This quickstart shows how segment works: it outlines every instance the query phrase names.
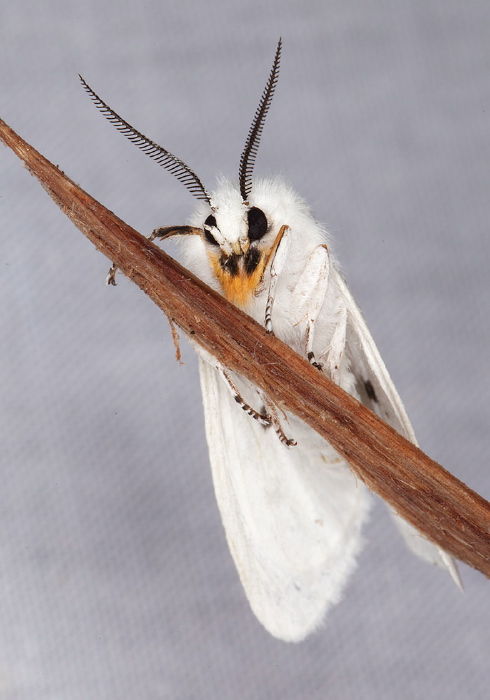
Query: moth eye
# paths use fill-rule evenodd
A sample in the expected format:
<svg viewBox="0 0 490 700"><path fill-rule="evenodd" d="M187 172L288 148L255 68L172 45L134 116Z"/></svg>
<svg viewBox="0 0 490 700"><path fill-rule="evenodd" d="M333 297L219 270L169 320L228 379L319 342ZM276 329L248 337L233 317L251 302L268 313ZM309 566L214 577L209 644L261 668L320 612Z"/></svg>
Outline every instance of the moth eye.
<svg viewBox="0 0 490 700"><path fill-rule="evenodd" d="M248 223L248 234L250 242L259 240L267 233L268 227L267 219L263 211L257 207L253 207L247 211Z"/></svg>
<svg viewBox="0 0 490 700"><path fill-rule="evenodd" d="M210 232L204 227L204 234L207 241L212 245L218 246L218 243ZM209 215L204 222L204 226L217 227L217 223L215 218L213 215Z"/></svg>

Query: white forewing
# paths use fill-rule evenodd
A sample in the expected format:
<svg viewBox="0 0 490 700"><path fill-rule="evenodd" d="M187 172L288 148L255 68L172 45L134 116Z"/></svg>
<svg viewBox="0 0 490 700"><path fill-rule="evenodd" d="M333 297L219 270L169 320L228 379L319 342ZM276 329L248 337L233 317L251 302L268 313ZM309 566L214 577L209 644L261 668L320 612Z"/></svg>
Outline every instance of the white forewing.
<svg viewBox="0 0 490 700"><path fill-rule="evenodd" d="M360 530L369 510L368 493L335 450L309 427L291 414L279 419L284 434L298 443L289 450L280 442L272 426L266 428L239 408L259 410L266 401L252 383L233 373L232 379L240 396L233 397L216 360L196 347L200 355L200 370L208 445L216 495L231 553L253 611L270 633L287 641L300 641L320 624L329 606L338 601L361 546ZM249 302L246 311L263 325L271 308L271 328L278 337L316 365L408 439L415 442L414 433L402 403L361 314L329 250L325 233L312 217L303 201L279 180L256 181L250 197L250 206L261 207L269 221L268 237L264 236L264 246L271 246L282 226L288 227L284 248L275 258ZM457 568L451 558L393 512L392 514L410 549L426 560L448 569L458 583ZM232 185L225 181L212 198L217 222L232 247L237 234L236 209L244 206ZM187 266L221 292L209 263L206 246L201 237L193 236L184 250ZM197 227L208 211L201 205L191 223Z"/></svg>
<svg viewBox="0 0 490 700"><path fill-rule="evenodd" d="M356 390L362 402L381 418L414 444L417 444L413 429L403 405L365 322L361 312L350 292L345 281L339 272L335 271L337 285L347 311L346 346L346 353L352 373L356 381ZM449 571L456 583L461 587L461 582L456 564L446 552L428 540L415 528L390 508L390 512L408 547L418 556Z"/></svg>
<svg viewBox="0 0 490 700"><path fill-rule="evenodd" d="M229 546L250 604L257 617L271 634L286 641L300 641L320 624L328 607L340 599L345 582L355 565L355 558L361 546L360 531L368 512L369 498L365 488L354 476L348 466L330 445L298 419L289 414L283 424L284 431L297 440L298 446L288 450L278 439L272 427L265 428L240 410L215 368L201 358L200 370L207 436L216 495ZM234 375L244 399L252 405L260 401L259 393L249 384Z"/></svg>

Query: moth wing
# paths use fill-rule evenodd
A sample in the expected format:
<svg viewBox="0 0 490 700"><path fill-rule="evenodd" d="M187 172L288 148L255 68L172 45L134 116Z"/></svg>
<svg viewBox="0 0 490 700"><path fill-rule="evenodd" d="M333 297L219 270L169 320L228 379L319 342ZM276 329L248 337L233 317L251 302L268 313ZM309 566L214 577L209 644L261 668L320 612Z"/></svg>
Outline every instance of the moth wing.
<svg viewBox="0 0 490 700"><path fill-rule="evenodd" d="M350 364L350 368L356 380L356 389L362 402L366 406L405 437L415 444L417 443L413 428L399 396L357 304L341 274L336 270L336 282L347 308L346 353ZM409 549L423 559L449 571L458 586L462 586L456 563L450 555L426 538L415 528L396 513L393 509L389 508L391 514Z"/></svg>
<svg viewBox="0 0 490 700"><path fill-rule="evenodd" d="M247 597L256 616L271 634L286 641L300 641L320 624L329 606L339 601L346 580L355 567L355 559L361 545L360 530L369 508L369 497L364 485L355 478L348 466L330 445L298 419L291 415L283 423L284 431L297 440L297 446L288 450L279 440L272 427L265 428L240 409L216 369L200 357L200 371L206 429L215 492L228 543ZM242 378L233 375L243 399L260 408L258 389Z"/></svg>

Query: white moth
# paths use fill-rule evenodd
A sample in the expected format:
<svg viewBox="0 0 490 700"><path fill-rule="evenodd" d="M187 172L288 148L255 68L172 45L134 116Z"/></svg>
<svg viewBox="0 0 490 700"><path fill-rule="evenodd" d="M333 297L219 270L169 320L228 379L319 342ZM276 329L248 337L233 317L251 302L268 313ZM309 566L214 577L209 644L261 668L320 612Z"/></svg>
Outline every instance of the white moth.
<svg viewBox="0 0 490 700"><path fill-rule="evenodd" d="M365 486L353 475L344 459L321 437L294 415L280 413L268 397L246 379L227 370L195 343L200 359L200 371L208 445L216 495L228 543L249 602L257 618L272 635L286 641L300 641L319 626L330 606L339 601L361 546L361 528L368 515L370 500ZM280 179L252 179L254 163L264 122L277 82L282 41L278 44L272 69L252 123L240 163L238 184L223 180L211 195L190 167L134 129L102 101L82 79L83 85L104 115L139 147L173 174L201 201L188 226L157 229L152 237L183 236L185 261L189 269L293 348L412 442L416 439L409 419L361 314L330 251L328 236L300 197ZM421 558L447 569L459 585L459 574L453 559L392 511L394 519L409 548ZM114 265L107 281L114 282Z"/></svg>

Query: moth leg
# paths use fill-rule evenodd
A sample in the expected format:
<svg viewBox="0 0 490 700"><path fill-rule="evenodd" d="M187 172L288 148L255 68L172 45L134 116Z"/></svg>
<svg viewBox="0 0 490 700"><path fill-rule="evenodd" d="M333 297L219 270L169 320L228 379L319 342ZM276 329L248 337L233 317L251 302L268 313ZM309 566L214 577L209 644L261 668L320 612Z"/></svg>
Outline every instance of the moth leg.
<svg viewBox="0 0 490 700"><path fill-rule="evenodd" d="M322 371L322 364L317 361L313 350L315 335L314 336L315 323L324 304L329 282L330 259L327 245L319 245L312 252L302 272L293 292L297 305L296 311L299 317L299 322L306 320L305 341L305 356L312 365Z"/></svg>
<svg viewBox="0 0 490 700"><path fill-rule="evenodd" d="M275 424L272 416L267 413L262 413L254 409L244 401L231 377L225 368L217 362L216 366L222 378L229 389L234 399L241 408L250 416L259 422L263 426L268 427Z"/></svg>
<svg viewBox="0 0 490 700"><path fill-rule="evenodd" d="M266 396L261 393L264 405L264 412L259 412L254 409L244 401L231 377L224 367L220 366L218 368L222 377L229 389L234 399L248 415L256 420L266 428L272 425L281 443L288 447L296 446L297 442L293 439L288 438L283 431L278 415L277 409L274 403Z"/></svg>
<svg viewBox="0 0 490 700"><path fill-rule="evenodd" d="M117 286L115 279L116 273L119 268L114 262L112 264L106 277L105 284L109 286ZM159 235L159 231L164 229L156 229L146 238L150 241L153 241Z"/></svg>
<svg viewBox="0 0 490 700"><path fill-rule="evenodd" d="M199 234L201 231L197 228L184 225L185 226L176 226L160 227L154 230L147 238L151 243L156 238L162 238L160 239L168 238L174 235ZM115 276L118 269L117 264L113 263L110 268L106 280L106 285L116 286Z"/></svg>
<svg viewBox="0 0 490 700"><path fill-rule="evenodd" d="M306 345L305 349L305 353L306 357L310 363L315 367L321 371L323 369L323 365L317 361L315 355L313 351L314 329L314 325L315 319L310 317L307 320L307 324L305 336Z"/></svg>
<svg viewBox="0 0 490 700"><path fill-rule="evenodd" d="M340 365L346 343L347 321L347 309L343 306L339 308L336 321L335 329L326 352L322 355L322 359L324 359L323 370L335 383L340 384Z"/></svg>
<svg viewBox="0 0 490 700"><path fill-rule="evenodd" d="M273 251L273 255L270 267L270 279L265 314L265 328L268 333L272 333L272 311L275 298L275 291L278 279L284 267L285 262L288 256L290 245L290 228L283 226L278 235L279 239Z"/></svg>
<svg viewBox="0 0 490 700"><path fill-rule="evenodd" d="M257 411L244 401L237 387L226 368L210 353L194 341L190 340L191 344L203 360L217 370L234 399L246 413L256 420L266 428L273 427L281 442L287 447L291 447L297 444L295 440L287 437L282 429L275 404L261 391L257 391L263 403L263 408L261 412Z"/></svg>
<svg viewBox="0 0 490 700"><path fill-rule="evenodd" d="M262 395L264 402L265 407L270 417L272 425L278 437L282 444L289 448L297 445L296 440L287 437L284 432L281 425L278 414L277 408L273 402L266 396Z"/></svg>
<svg viewBox="0 0 490 700"><path fill-rule="evenodd" d="M115 275L118 268L114 262L111 266L106 277L105 284L109 286L112 285L112 286L116 286Z"/></svg>

